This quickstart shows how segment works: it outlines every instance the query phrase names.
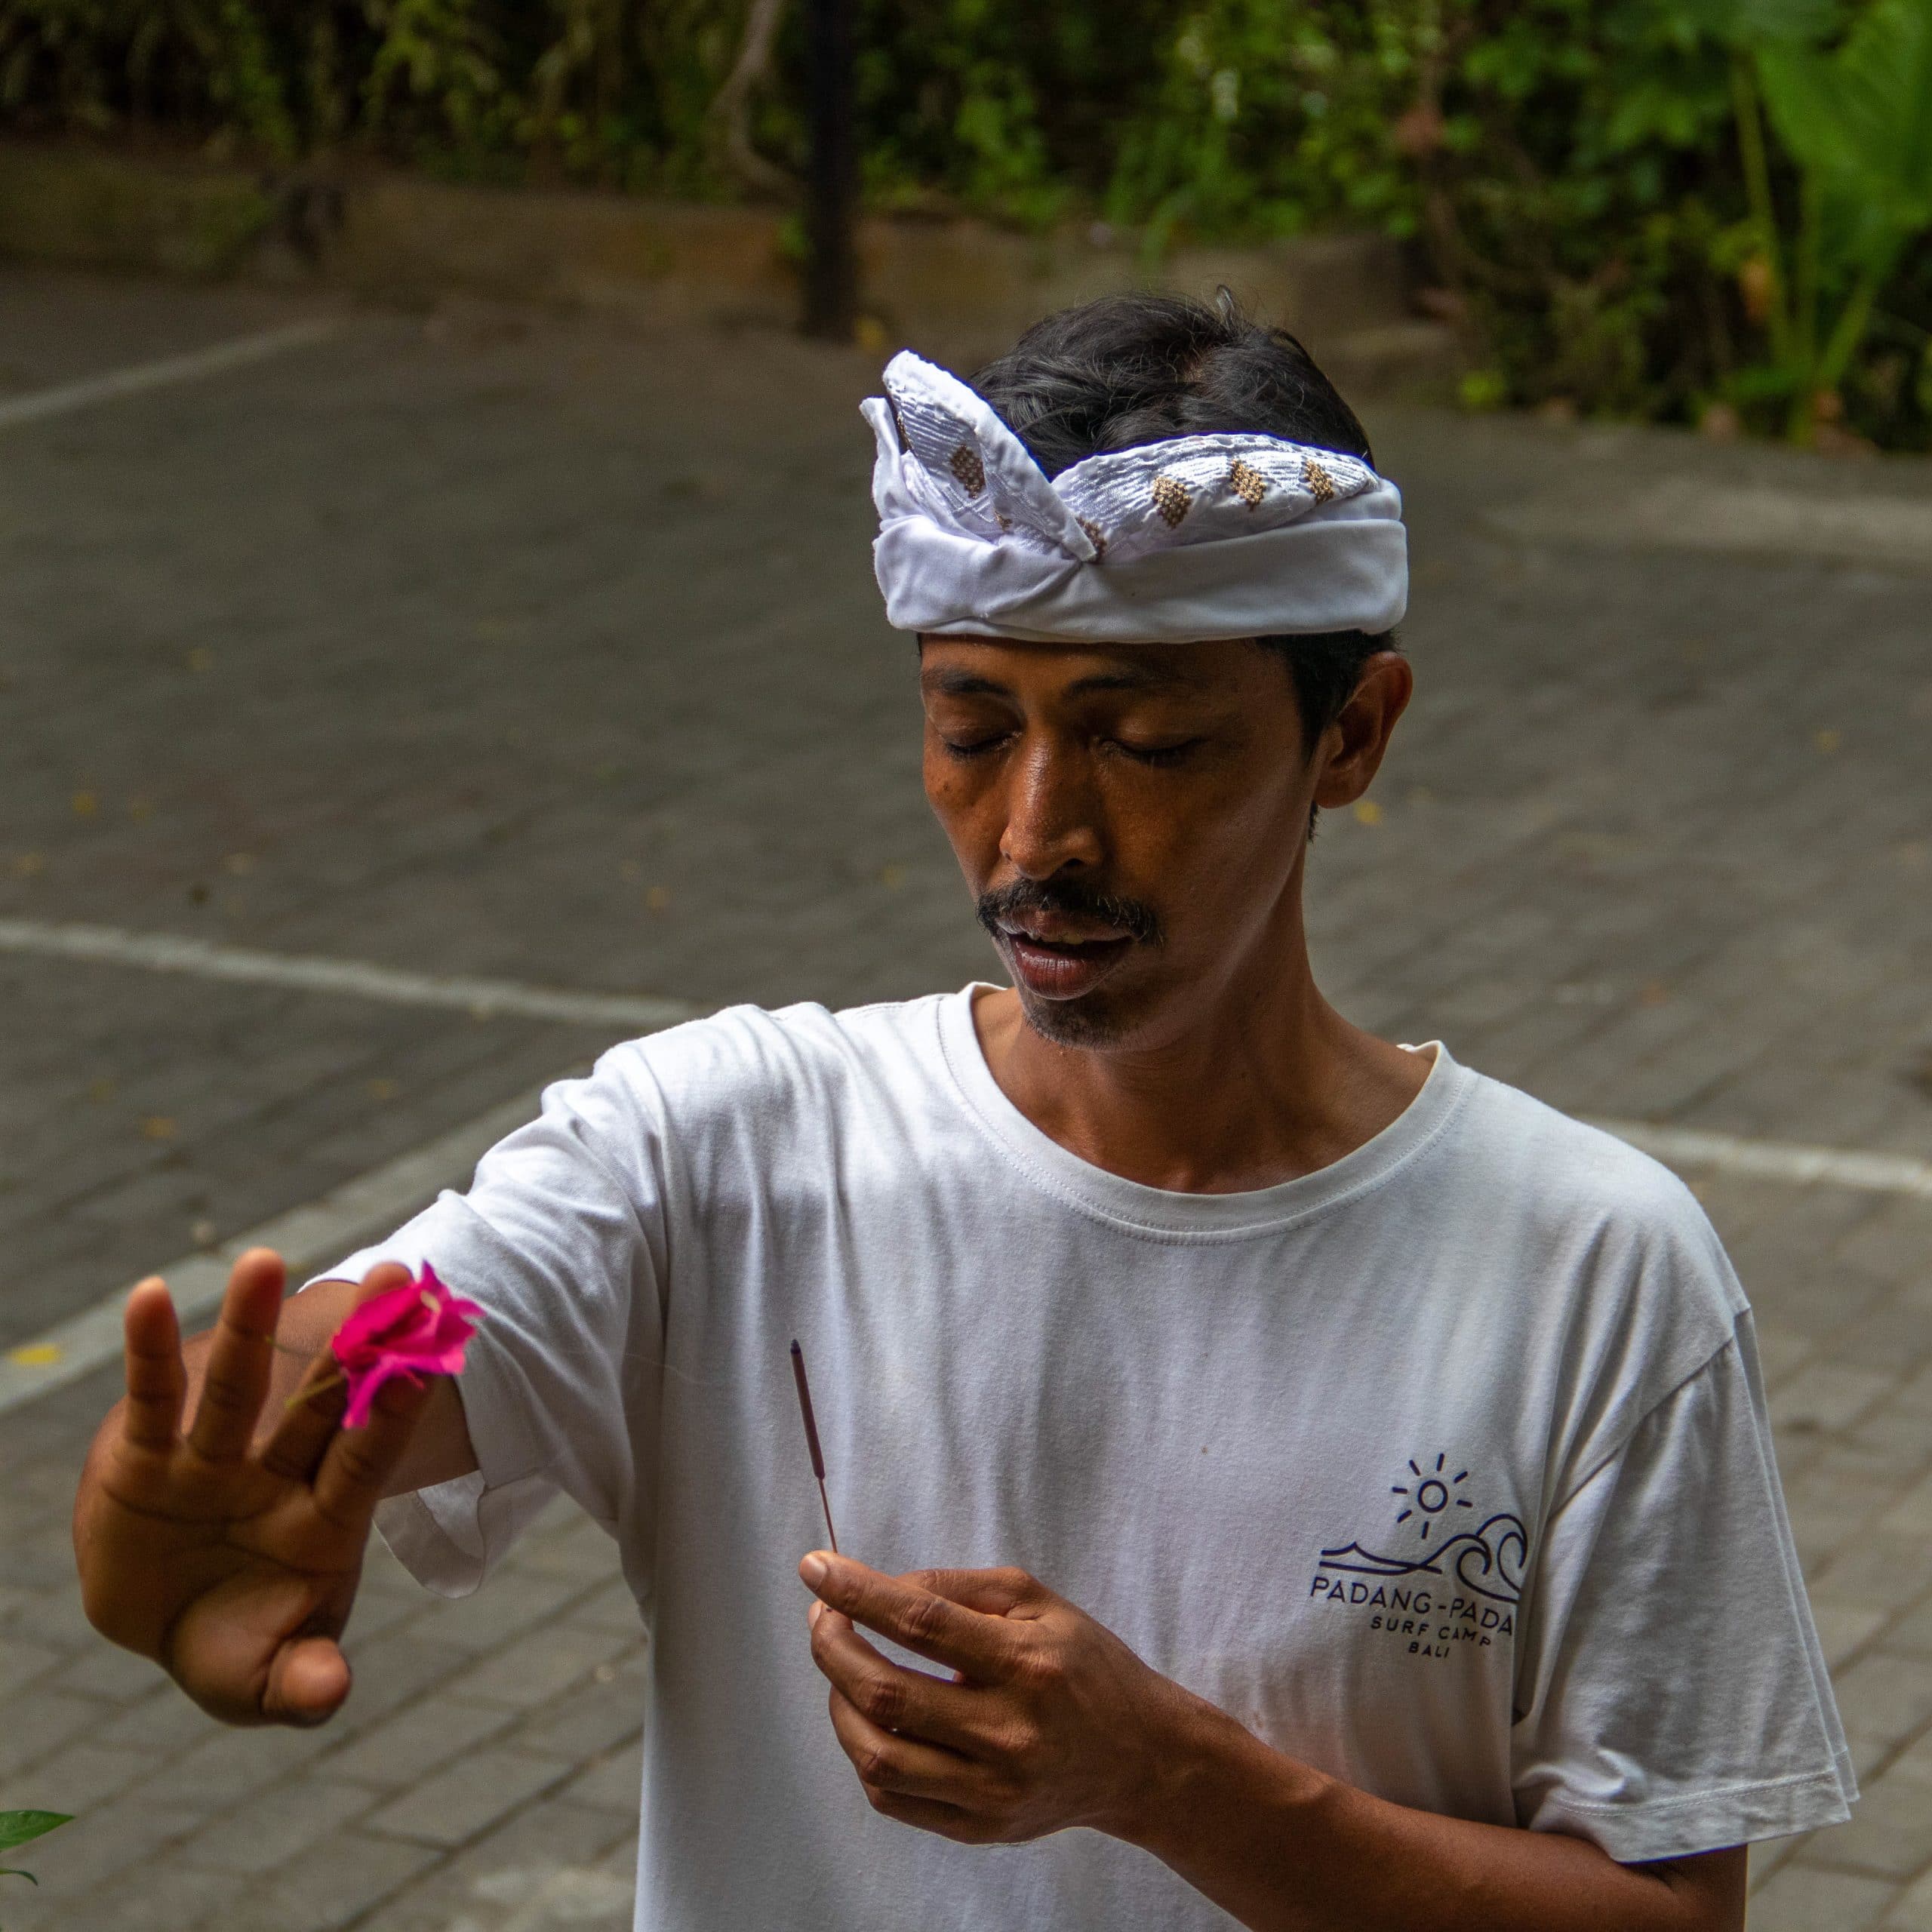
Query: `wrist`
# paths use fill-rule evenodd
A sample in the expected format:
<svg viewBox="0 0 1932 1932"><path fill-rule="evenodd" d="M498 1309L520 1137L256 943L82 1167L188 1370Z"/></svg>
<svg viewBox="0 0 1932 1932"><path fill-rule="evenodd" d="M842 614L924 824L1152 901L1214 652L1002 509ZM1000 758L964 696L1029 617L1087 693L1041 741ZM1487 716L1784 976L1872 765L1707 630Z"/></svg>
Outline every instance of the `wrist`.
<svg viewBox="0 0 1932 1932"><path fill-rule="evenodd" d="M1132 1797L1112 1833L1180 1869L1203 1844L1237 1817L1252 1824L1263 1810L1281 1821L1317 1804L1332 1780L1271 1748L1225 1711L1173 1684L1146 1733Z"/></svg>

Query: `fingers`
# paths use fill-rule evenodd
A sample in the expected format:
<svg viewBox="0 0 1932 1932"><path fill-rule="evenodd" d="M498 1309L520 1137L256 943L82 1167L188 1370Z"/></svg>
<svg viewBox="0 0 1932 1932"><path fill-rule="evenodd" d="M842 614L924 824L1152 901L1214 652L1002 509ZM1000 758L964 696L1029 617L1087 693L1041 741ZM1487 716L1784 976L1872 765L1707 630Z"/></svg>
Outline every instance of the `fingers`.
<svg viewBox="0 0 1932 1932"><path fill-rule="evenodd" d="M186 1381L177 1320L166 1285L158 1276L140 1282L129 1297L123 1321L127 1395L122 1427L125 1440L137 1448L165 1453L174 1448L178 1438Z"/></svg>
<svg viewBox="0 0 1932 1932"><path fill-rule="evenodd" d="M271 1250L259 1247L246 1251L234 1264L205 1369L200 1395L186 1438L196 1454L208 1462L238 1460L248 1451L269 1383L273 1358L275 1331L282 1298L285 1272L281 1258Z"/></svg>
<svg viewBox="0 0 1932 1932"><path fill-rule="evenodd" d="M400 1286L413 1278L409 1267L398 1262L380 1263L368 1270L355 1292L353 1306L358 1306L377 1295Z"/></svg>
<svg viewBox="0 0 1932 1932"><path fill-rule="evenodd" d="M339 1426L347 1404L348 1386L334 1354L325 1347L313 1355L262 1452L262 1466L272 1474L294 1481L308 1481L313 1477Z"/></svg>
<svg viewBox="0 0 1932 1932"><path fill-rule="evenodd" d="M329 1346L319 1346L272 1431L262 1454L263 1466L275 1475L306 1482L315 1476L346 1407L347 1390L340 1365ZM354 1296L355 1306L409 1279L409 1270L399 1263L382 1263L369 1271Z"/></svg>
<svg viewBox="0 0 1932 1932"><path fill-rule="evenodd" d="M829 1703L835 1734L857 1774L869 1804L881 1815L960 1843L995 1842L1002 1835L989 1777L983 1770L952 1754L881 1730L834 1690Z"/></svg>
<svg viewBox="0 0 1932 1932"><path fill-rule="evenodd" d="M1011 1619L1035 1617L1055 1600L1053 1593L1026 1571L1014 1566L989 1570L932 1568L905 1573L897 1580L912 1587L921 1589L983 1614Z"/></svg>
<svg viewBox="0 0 1932 1932"><path fill-rule="evenodd" d="M982 1845L1001 1842L1005 1835L997 1824L956 1806L867 1787L866 1795L874 1810L881 1815L958 1843Z"/></svg>
<svg viewBox="0 0 1932 1932"><path fill-rule="evenodd" d="M986 1749L978 1721L985 1693L894 1664L868 1642L844 1614L821 1609L813 1620L811 1642L814 1662L833 1687L834 1697L849 1706L881 1732L900 1734L968 1756Z"/></svg>
<svg viewBox="0 0 1932 1932"><path fill-rule="evenodd" d="M829 1695L830 1718L839 1743L870 1797L887 1793L897 1798L922 1799L960 1810L983 1807L993 1797L992 1780L984 1766L921 1740L893 1734L875 1724L835 1689Z"/></svg>
<svg viewBox="0 0 1932 1932"><path fill-rule="evenodd" d="M385 1383L376 1395L369 1424L352 1430L337 1429L328 1444L314 1480L315 1509L325 1518L343 1528L365 1529L374 1507L385 1494L386 1479L397 1466L429 1399L432 1383L395 1377Z"/></svg>
<svg viewBox="0 0 1932 1932"><path fill-rule="evenodd" d="M815 1551L801 1561L799 1573L809 1589L829 1606L916 1653L983 1681L998 1681L1008 1673L1014 1659L1013 1635L1001 1617L986 1614L909 1580L887 1577L852 1559Z"/></svg>

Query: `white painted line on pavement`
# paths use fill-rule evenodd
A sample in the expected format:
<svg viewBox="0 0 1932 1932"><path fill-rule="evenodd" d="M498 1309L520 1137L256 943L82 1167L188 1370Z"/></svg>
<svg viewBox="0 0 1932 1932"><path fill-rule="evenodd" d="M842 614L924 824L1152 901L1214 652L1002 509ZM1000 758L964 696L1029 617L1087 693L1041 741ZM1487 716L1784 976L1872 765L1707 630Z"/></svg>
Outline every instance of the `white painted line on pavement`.
<svg viewBox="0 0 1932 1932"><path fill-rule="evenodd" d="M202 380L318 343L336 333L342 325L335 318L318 318L225 342L205 349L0 400L0 429L42 420L179 383Z"/></svg>
<svg viewBox="0 0 1932 1932"><path fill-rule="evenodd" d="M1666 1163L1798 1185L1826 1185L1932 1199L1932 1162L1906 1155L1756 1140L1724 1134L1613 1120L1598 1120L1591 1123Z"/></svg>
<svg viewBox="0 0 1932 1932"><path fill-rule="evenodd" d="M1528 540L1663 549L1875 565L1920 574L1932 571L1932 497L1869 493L1828 497L1817 491L1720 484L1688 478L1672 478L1622 495L1599 491L1586 498L1546 494L1532 502L1489 512L1484 520L1506 534Z"/></svg>
<svg viewBox="0 0 1932 1932"><path fill-rule="evenodd" d="M137 932L106 926L0 918L0 952L61 958L397 1004L458 1009L481 1019L506 1015L651 1031L697 1017L709 1009L691 1002L648 995L586 992L472 977L425 975L361 961L278 953L230 946L189 936Z"/></svg>
<svg viewBox="0 0 1932 1932"><path fill-rule="evenodd" d="M511 1131L537 1116L542 1089L538 1088L503 1103L459 1127L311 1201L266 1221L213 1249L185 1256L156 1270L167 1280L185 1331L201 1324L217 1308L234 1259L251 1247L272 1247L288 1260L291 1281L297 1284L315 1269L337 1263L365 1242L386 1234L446 1186L463 1185L483 1152ZM0 1414L81 1378L121 1353L122 1313L130 1285L0 1356Z"/></svg>

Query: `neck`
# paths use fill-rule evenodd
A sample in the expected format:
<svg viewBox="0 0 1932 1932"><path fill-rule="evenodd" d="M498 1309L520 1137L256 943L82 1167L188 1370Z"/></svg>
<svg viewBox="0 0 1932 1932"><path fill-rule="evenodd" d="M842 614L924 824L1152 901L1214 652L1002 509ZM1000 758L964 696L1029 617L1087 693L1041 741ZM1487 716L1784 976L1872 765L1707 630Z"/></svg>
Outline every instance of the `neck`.
<svg viewBox="0 0 1932 1932"><path fill-rule="evenodd" d="M1103 1049L1057 1046L1027 1024L1017 994L1008 988L980 995L974 1008L975 1026L990 1072L1007 1097L1035 1125L1081 1158L1131 1180L1172 1191L1218 1194L1254 1189L1298 1177L1334 1163L1383 1131L1408 1106L1426 1078L1431 1062L1355 1028L1328 1003L1315 986L1298 918L1195 1018L1149 1042Z"/></svg>

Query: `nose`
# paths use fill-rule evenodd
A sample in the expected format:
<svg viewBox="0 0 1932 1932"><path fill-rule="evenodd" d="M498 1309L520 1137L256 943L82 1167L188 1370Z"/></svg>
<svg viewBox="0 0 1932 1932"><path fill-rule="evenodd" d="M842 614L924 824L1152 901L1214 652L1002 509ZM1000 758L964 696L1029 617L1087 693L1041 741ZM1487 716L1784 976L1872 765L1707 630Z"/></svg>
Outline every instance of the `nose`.
<svg viewBox="0 0 1932 1932"><path fill-rule="evenodd" d="M1106 843L1098 795L1084 759L1044 737L1010 764L1005 823L999 847L1001 858L1028 879L1043 879L1069 868L1097 868L1105 858Z"/></svg>

